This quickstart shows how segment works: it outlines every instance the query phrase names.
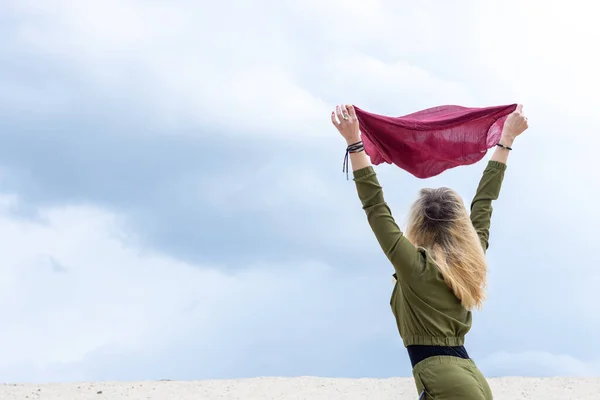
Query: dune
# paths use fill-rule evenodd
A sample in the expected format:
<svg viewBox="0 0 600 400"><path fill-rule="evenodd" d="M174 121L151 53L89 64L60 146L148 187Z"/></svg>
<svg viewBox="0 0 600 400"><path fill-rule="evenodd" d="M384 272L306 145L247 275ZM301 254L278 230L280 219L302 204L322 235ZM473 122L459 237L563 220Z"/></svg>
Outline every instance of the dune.
<svg viewBox="0 0 600 400"><path fill-rule="evenodd" d="M279 378L264 377L259 378L227 380L182 381L112 382L94 382L39 384L4 384L0 386L0 400L42 399L47 400L119 400L123 399L132 400L253 400L273 399L282 400L333 400L338 399L415 400L417 396L412 379L406 378L372 379L368 378L358 379L322 378L313 377ZM542 378L507 377L489 379L496 400L538 399L543 400L600 399L600 378L570 378L564 377Z"/></svg>

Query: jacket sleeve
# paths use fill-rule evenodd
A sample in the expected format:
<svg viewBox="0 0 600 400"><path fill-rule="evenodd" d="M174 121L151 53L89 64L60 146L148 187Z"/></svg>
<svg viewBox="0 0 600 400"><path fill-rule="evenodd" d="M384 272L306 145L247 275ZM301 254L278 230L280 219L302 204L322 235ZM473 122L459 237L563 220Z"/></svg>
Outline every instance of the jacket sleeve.
<svg viewBox="0 0 600 400"><path fill-rule="evenodd" d="M358 170L354 172L354 179L359 197L371 228L382 249L392 264L399 279L407 279L412 275L416 267L419 254L417 250L406 238L401 230L396 223L389 208L384 199L382 188L379 183L375 172L372 166Z"/></svg>
<svg viewBox="0 0 600 400"><path fill-rule="evenodd" d="M491 224L491 218L493 210L492 201L498 199L507 165L496 161L489 161L481 179L474 198L471 204L471 210L470 217L473 225L479 237L484 253L489 248L489 232Z"/></svg>

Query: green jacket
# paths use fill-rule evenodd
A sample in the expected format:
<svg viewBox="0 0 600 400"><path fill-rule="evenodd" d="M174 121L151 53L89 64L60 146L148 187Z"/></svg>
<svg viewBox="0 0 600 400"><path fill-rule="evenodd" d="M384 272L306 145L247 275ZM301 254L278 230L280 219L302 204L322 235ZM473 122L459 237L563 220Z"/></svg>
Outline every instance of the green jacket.
<svg viewBox="0 0 600 400"><path fill-rule="evenodd" d="M425 249L414 247L405 237L395 221L384 199L383 192L373 167L367 167L354 172L354 178L359 196L371 227L380 245L394 267L397 280L391 298L391 307L397 322L398 329L405 346L414 345L430 345L459 346L464 344L464 337L471 327L472 317L471 312L463 307L458 299L447 285L437 267ZM506 168L505 164L489 160L471 205L471 220L480 238L483 248L487 251L492 210L492 201L498 198Z"/></svg>

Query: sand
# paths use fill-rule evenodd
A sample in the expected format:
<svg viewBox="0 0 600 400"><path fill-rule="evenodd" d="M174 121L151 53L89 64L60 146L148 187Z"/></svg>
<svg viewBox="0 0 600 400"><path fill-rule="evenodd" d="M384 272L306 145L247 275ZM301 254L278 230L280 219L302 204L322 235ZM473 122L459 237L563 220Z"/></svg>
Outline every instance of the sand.
<svg viewBox="0 0 600 400"><path fill-rule="evenodd" d="M83 400L87 399L102 400L214 400L233 399L247 400L272 399L333 400L338 399L413 400L417 398L412 379L408 378L374 379L337 379L306 377L296 378L259 378L232 380L182 381L68 383L60 384L0 384L0 400L11 400L41 399L48 400ZM542 400L600 400L600 378L532 378L511 377L489 379L496 400L538 399Z"/></svg>

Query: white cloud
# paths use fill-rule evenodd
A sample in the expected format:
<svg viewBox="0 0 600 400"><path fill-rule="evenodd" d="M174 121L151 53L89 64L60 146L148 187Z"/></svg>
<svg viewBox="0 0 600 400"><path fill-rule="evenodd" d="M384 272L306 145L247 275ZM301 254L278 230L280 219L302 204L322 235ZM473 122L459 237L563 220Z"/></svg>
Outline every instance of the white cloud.
<svg viewBox="0 0 600 400"><path fill-rule="evenodd" d="M200 270L163 257L138 254L115 238L115 216L94 208L78 207L46 210L42 214L45 224L14 220L5 213L1 215L0 239L3 252L1 304L3 313L11 323L0 333L4 355L1 366L24 362L46 365L56 362L72 362L80 359L89 351L106 344L134 346L143 345L148 331L160 331L162 323L200 294L207 295L227 279L214 271Z"/></svg>
<svg viewBox="0 0 600 400"><path fill-rule="evenodd" d="M429 97L423 104L431 105L439 101L466 101L468 96L458 83L447 83L416 66L397 59L398 43L391 42L395 34L408 35L420 16L426 18L422 11L403 15L400 25L396 16L388 13L380 2L313 2L311 7L303 2L293 2L280 9L267 2L249 5L244 2L234 1L208 7L181 1L167 6L132 1L104 2L62 0L58 2L10 2L17 21L17 44L28 51L48 55L79 76L83 84L106 96L118 89L124 97L155 110L164 122L185 119L206 125L215 125L226 129L263 134L315 136L328 127L331 102L354 101L382 105L392 112L395 104L415 104L411 99ZM396 56L386 61L358 50L377 48L379 37ZM297 36L297 30L304 31L319 42L315 43ZM422 40L403 41L401 48L409 50ZM20 91L26 93L32 89L26 86Z"/></svg>
<svg viewBox="0 0 600 400"><path fill-rule="evenodd" d="M290 1L283 7L267 1L249 3L233 0L221 3L199 4L183 0L169 3L132 1L12 1L7 4L16 23L14 43L10 50L44 55L78 78L79 84L91 93L152 112L157 123L178 125L185 121L257 137L264 134L296 138L319 137L329 129L328 111L334 103L349 101L379 113L395 115L442 103L485 105L518 101L526 103L533 129L558 137L554 125L563 120L589 118L600 84L597 75L598 61L589 49L594 48L599 33L592 18L596 6L584 1L565 2L517 1L462 2L461 7L427 4L417 7L389 1ZM77 93L60 92L52 81L34 85L19 80L11 83L16 100L5 105L22 108L30 96L47 112L67 110L78 102ZM586 134L600 125L590 119L583 131L570 134L596 142L598 136Z"/></svg>
<svg viewBox="0 0 600 400"><path fill-rule="evenodd" d="M211 374L210 364L229 365L239 354L253 351L253 344L268 340L286 340L306 346L315 336L326 343L333 340L322 335L333 327L341 331L352 330L354 334L345 339L335 339L339 343L369 335L382 321L364 327L364 321L374 315L364 305L372 300L359 297L347 299L348 309L339 310L336 302L328 302L331 295L364 291L365 277L339 275L328 266L317 262L302 262L273 265L256 264L239 270L229 271L209 266L190 265L169 257L140 250L136 245L135 237L121 228L121 217L98 208L83 206L60 207L40 210L41 222L13 219L9 212L19 206L18 197L4 194L0 199L0 251L4 257L0 269L0 311L7 322L0 332L0 370L5 380L37 380L93 379L99 375L119 378L98 365L89 373L88 358L114 351L120 358L132 354L151 354L175 343L181 343L180 354L170 354L174 360L194 347L197 358L204 360L197 368L202 377ZM281 363L294 356L295 345L284 351L271 346L263 350L265 359L273 358L272 363ZM136 366L152 377L161 366L146 368ZM227 370L233 374L251 370L250 366Z"/></svg>
<svg viewBox="0 0 600 400"><path fill-rule="evenodd" d="M529 351L520 353L500 352L494 353L489 356L482 359L478 364L485 371L493 371L493 376L569 376L573 377L578 376L583 376L587 377L600 375L600 361L585 362L568 355L553 354L548 352L538 351Z"/></svg>

